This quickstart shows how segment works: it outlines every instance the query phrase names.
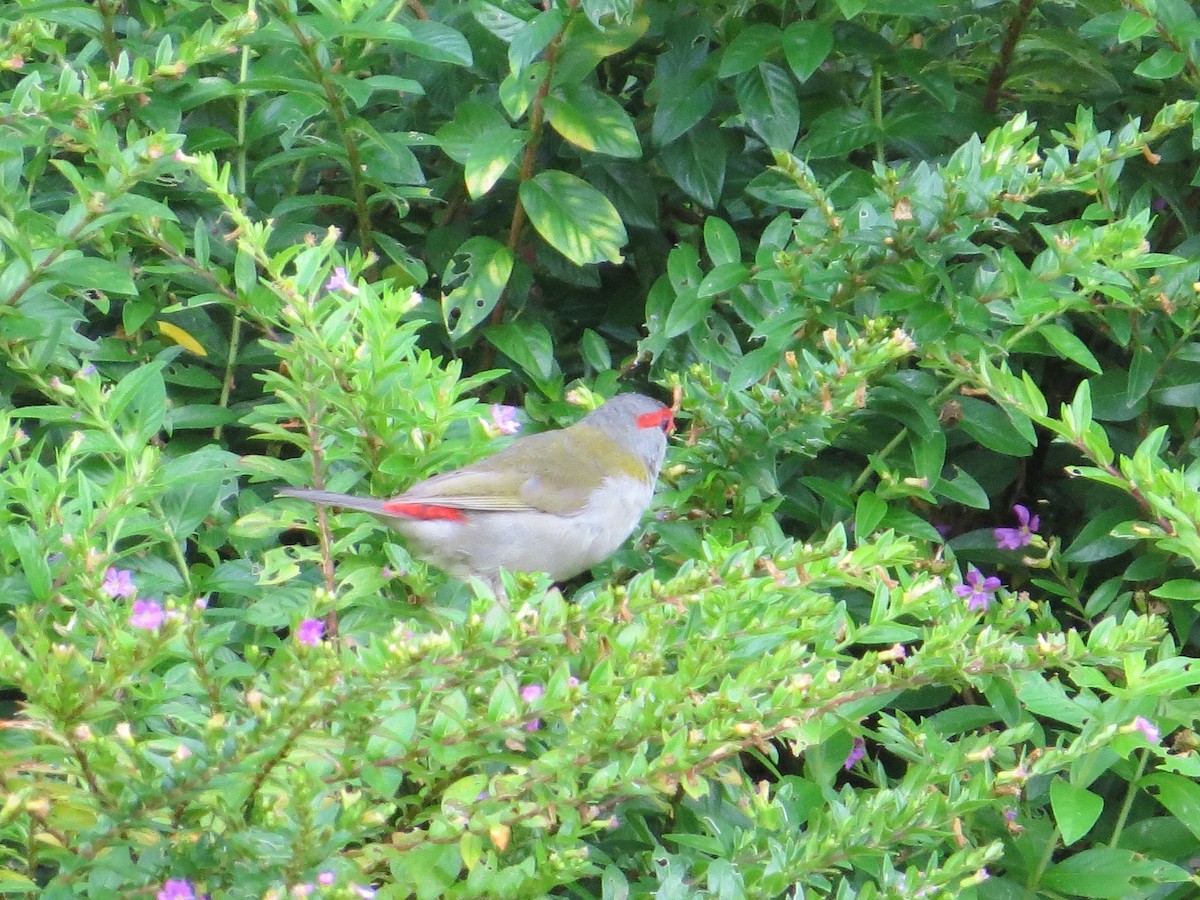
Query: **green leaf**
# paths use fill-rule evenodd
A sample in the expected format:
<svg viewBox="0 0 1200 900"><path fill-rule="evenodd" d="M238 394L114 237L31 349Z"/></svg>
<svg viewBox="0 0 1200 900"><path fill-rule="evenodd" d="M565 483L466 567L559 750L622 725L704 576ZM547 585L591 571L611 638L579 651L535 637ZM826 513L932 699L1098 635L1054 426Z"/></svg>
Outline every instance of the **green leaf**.
<svg viewBox="0 0 1200 900"><path fill-rule="evenodd" d="M705 122L685 134L660 152L660 160L669 175L683 191L707 209L717 209L724 187L727 163L727 152L724 138L719 129L710 123Z"/></svg>
<svg viewBox="0 0 1200 900"><path fill-rule="evenodd" d="M1043 325L1037 333L1044 338L1059 355L1076 363L1082 367L1096 374L1100 374L1102 370L1100 364L1081 339L1071 332L1061 326L1052 323Z"/></svg>
<svg viewBox="0 0 1200 900"><path fill-rule="evenodd" d="M1049 793L1055 821L1061 833L1064 845L1069 846L1084 837L1091 829L1103 810L1104 803L1102 798L1083 787L1074 785L1063 779L1057 778L1051 783Z"/></svg>
<svg viewBox="0 0 1200 900"><path fill-rule="evenodd" d="M514 260L511 250L490 237L478 236L469 239L461 245L448 262L442 278L443 295L441 301L444 324L452 340L458 340L484 321L494 308L502 295L512 271Z"/></svg>
<svg viewBox="0 0 1200 900"><path fill-rule="evenodd" d="M563 15L558 9L552 8L538 14L512 37L508 54L509 64L512 74L518 75L535 60L538 56L560 32L564 23Z"/></svg>
<svg viewBox="0 0 1200 900"><path fill-rule="evenodd" d="M525 145L529 135L504 126L498 129L487 131L477 137L470 147L464 166L464 179L471 199L477 199L487 194L518 156Z"/></svg>
<svg viewBox="0 0 1200 900"><path fill-rule="evenodd" d="M1193 780L1172 774L1160 773L1151 775L1142 782L1142 787L1154 792L1159 802L1165 807L1200 840L1200 786Z"/></svg>
<svg viewBox="0 0 1200 900"><path fill-rule="evenodd" d="M456 106L453 120L447 123L437 130L435 136L440 147L452 160L465 165L480 138L490 133L497 133L510 129L508 123L502 114L491 105L475 100L464 100Z"/></svg>
<svg viewBox="0 0 1200 900"><path fill-rule="evenodd" d="M137 289L132 278L130 266L120 264L111 260L73 255L60 258L46 268L46 274L65 284L84 289L123 295L137 295Z"/></svg>
<svg viewBox="0 0 1200 900"><path fill-rule="evenodd" d="M718 266L706 274L700 284L698 290L699 294L702 298L711 297L728 292L750 280L751 271L747 265L740 263L729 263Z"/></svg>
<svg viewBox="0 0 1200 900"><path fill-rule="evenodd" d="M498 94L501 104L508 115L513 121L519 120L525 114L549 73L549 66L544 61L533 64L520 72L510 73L499 85Z"/></svg>
<svg viewBox="0 0 1200 900"><path fill-rule="evenodd" d="M1200 405L1200 382L1173 385L1153 391L1152 395L1155 400L1163 405L1175 407L1194 408Z"/></svg>
<svg viewBox="0 0 1200 900"><path fill-rule="evenodd" d="M1011 421L999 407L972 397L961 397L960 402L963 412L963 416L960 427L969 434L984 447L1005 455L1022 457L1027 456L1032 452L1032 445L1017 430Z"/></svg>
<svg viewBox="0 0 1200 900"><path fill-rule="evenodd" d="M833 50L834 40L832 24L812 21L801 21L790 24L783 34L782 44L787 62L798 80L803 83L819 68Z"/></svg>
<svg viewBox="0 0 1200 900"><path fill-rule="evenodd" d="M650 24L650 18L643 10L639 9L622 20L599 28L590 22L586 16L572 16L564 32L554 69L554 86L583 83L600 62L631 47L646 31Z"/></svg>
<svg viewBox="0 0 1200 900"><path fill-rule="evenodd" d="M473 64L472 50L466 38L458 31L442 22L431 19L408 19L406 24L412 38L402 42L405 50L415 56L434 61L467 67Z"/></svg>
<svg viewBox="0 0 1200 900"><path fill-rule="evenodd" d="M672 143L699 123L712 109L717 92L716 80L712 73L702 68L698 67L681 72L656 78L653 84L660 101L655 105L651 128L651 140L657 146L662 147Z"/></svg>
<svg viewBox="0 0 1200 900"><path fill-rule="evenodd" d="M705 220L703 232L705 249L713 265L718 267L723 265L740 262L741 258L741 250L737 235L733 228L723 219L716 216L708 216Z"/></svg>
<svg viewBox="0 0 1200 900"><path fill-rule="evenodd" d="M1200 600L1200 581L1189 579L1173 579L1166 582L1159 587L1150 591L1151 595L1158 598L1170 600L1195 601Z"/></svg>
<svg viewBox="0 0 1200 900"><path fill-rule="evenodd" d="M956 473L953 478L942 477L932 486L935 493L953 502L975 509L990 509L991 501L983 487L966 471L955 466L953 468ZM944 441L942 446L944 452Z"/></svg>
<svg viewBox="0 0 1200 900"><path fill-rule="evenodd" d="M1164 80L1174 78L1182 72L1187 59L1184 53L1164 47L1159 49L1150 57L1138 65L1134 70L1134 74L1143 77L1156 80Z"/></svg>
<svg viewBox="0 0 1200 900"><path fill-rule="evenodd" d="M547 120L562 137L582 149L621 158L639 158L642 152L633 121L616 100L588 86L580 85L567 85L555 89L546 99L544 105Z"/></svg>
<svg viewBox="0 0 1200 900"><path fill-rule="evenodd" d="M620 251L627 241L626 231L615 208L607 198L578 177L561 171L551 170L540 173L520 186L520 199L533 226L549 244L577 265L604 262L619 263L623 261Z"/></svg>
<svg viewBox="0 0 1200 900"><path fill-rule="evenodd" d="M864 542L880 523L888 512L888 503L872 492L864 492L858 497L855 514L855 538L859 543Z"/></svg>
<svg viewBox="0 0 1200 900"><path fill-rule="evenodd" d="M1101 511L1089 519L1062 555L1065 560L1072 563L1090 563L1113 557L1130 549L1131 545L1130 541L1110 535L1114 528L1132 517L1129 511L1119 508L1110 508Z"/></svg>
<svg viewBox="0 0 1200 900"><path fill-rule="evenodd" d="M756 67L770 55L780 48L783 35L779 28L773 24L757 23L742 30L722 53L718 77L725 78L740 74Z"/></svg>
<svg viewBox="0 0 1200 900"><path fill-rule="evenodd" d="M1118 42L1125 43L1147 35L1156 29L1157 23L1153 15L1149 15L1140 10L1127 12L1122 20L1117 33Z"/></svg>
<svg viewBox="0 0 1200 900"><path fill-rule="evenodd" d="M1052 866L1042 878L1041 886L1066 896L1113 899L1143 896L1134 880L1143 880L1147 886L1188 880L1188 874L1179 867L1123 849L1100 847L1082 851Z"/></svg>
<svg viewBox="0 0 1200 900"><path fill-rule="evenodd" d="M553 340L548 330L540 323L522 319L484 328L484 335L493 345L536 381L543 383L548 382L557 370L554 354Z"/></svg>
<svg viewBox="0 0 1200 900"><path fill-rule="evenodd" d="M143 443L159 431L167 411L166 389L162 373L166 361L159 359L142 365L134 369L112 388L108 398L107 412L112 420L123 420L131 428L135 442Z"/></svg>
<svg viewBox="0 0 1200 900"><path fill-rule="evenodd" d="M794 147L799 129L799 105L792 77L780 67L767 63L763 63L738 77L734 87L739 106L749 126L771 150L789 151Z"/></svg>

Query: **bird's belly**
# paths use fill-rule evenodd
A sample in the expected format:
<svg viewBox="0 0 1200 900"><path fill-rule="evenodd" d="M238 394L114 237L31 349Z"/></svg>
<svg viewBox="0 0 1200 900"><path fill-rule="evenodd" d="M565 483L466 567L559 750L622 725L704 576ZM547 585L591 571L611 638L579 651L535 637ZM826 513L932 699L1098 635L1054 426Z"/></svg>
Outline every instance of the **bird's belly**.
<svg viewBox="0 0 1200 900"><path fill-rule="evenodd" d="M534 511L466 510L466 522L394 520L393 526L410 541L414 553L459 578L489 577L501 568L516 572L546 572L555 580L566 580L610 557L633 532L649 502L653 486L634 479L609 480L598 488L585 508L572 517Z"/></svg>

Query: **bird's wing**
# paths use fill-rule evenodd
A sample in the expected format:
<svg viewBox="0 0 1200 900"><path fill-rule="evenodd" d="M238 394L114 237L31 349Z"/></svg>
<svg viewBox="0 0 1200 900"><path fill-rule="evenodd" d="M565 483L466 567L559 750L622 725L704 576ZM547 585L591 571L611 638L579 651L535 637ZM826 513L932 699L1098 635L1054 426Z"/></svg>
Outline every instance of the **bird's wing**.
<svg viewBox="0 0 1200 900"><path fill-rule="evenodd" d="M563 516L578 515L604 477L593 461L599 448L594 445L597 439L611 443L608 438L591 428L582 433L576 430L568 437L565 430L547 432L523 438L498 453L458 470L431 477L388 503L422 503L455 509L482 510L538 511Z"/></svg>

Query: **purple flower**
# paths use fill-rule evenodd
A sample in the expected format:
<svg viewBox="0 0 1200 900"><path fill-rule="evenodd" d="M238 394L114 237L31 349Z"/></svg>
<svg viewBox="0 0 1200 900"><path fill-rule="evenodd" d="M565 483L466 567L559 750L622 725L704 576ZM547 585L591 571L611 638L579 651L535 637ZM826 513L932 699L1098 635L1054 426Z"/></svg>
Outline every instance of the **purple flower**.
<svg viewBox="0 0 1200 900"><path fill-rule="evenodd" d="M155 632L162 624L166 614L161 604L153 600L136 600L133 604L132 611L128 622L132 627Z"/></svg>
<svg viewBox="0 0 1200 900"><path fill-rule="evenodd" d="M346 268L342 266L337 266L324 286L326 291L331 292L342 290L352 295L358 294L358 290L349 279Z"/></svg>
<svg viewBox="0 0 1200 900"><path fill-rule="evenodd" d="M993 534L998 549L1016 550L1029 545L1032 541L1034 533L1038 530L1040 523L1040 516L1031 516L1029 511L1025 506L1018 504L1012 507L1018 521L1018 528L995 528Z"/></svg>
<svg viewBox="0 0 1200 900"><path fill-rule="evenodd" d="M855 764L863 759L866 755L865 746L865 739L856 736L853 740L852 748L845 760L842 767L846 770L851 769Z"/></svg>
<svg viewBox="0 0 1200 900"><path fill-rule="evenodd" d="M994 598L994 594L1002 585L1000 579L994 575L984 578L980 572L972 566L964 579L965 583L954 587L954 592L968 601L968 610L986 612L990 603Z"/></svg>
<svg viewBox="0 0 1200 900"><path fill-rule="evenodd" d="M531 703L543 696L544 690L540 684L531 684L524 686L521 690L521 697L524 702Z"/></svg>
<svg viewBox="0 0 1200 900"><path fill-rule="evenodd" d="M332 871L325 871L318 874L318 883L324 886L330 886L334 884L335 880L335 873Z"/></svg>
<svg viewBox="0 0 1200 900"><path fill-rule="evenodd" d="M196 896L192 887L186 879L169 879L164 884L162 889L157 892L155 900L196 900Z"/></svg>
<svg viewBox="0 0 1200 900"><path fill-rule="evenodd" d="M102 587L103 592L111 598L131 598L136 592L131 571L109 567L106 571Z"/></svg>
<svg viewBox="0 0 1200 900"><path fill-rule="evenodd" d="M1149 743L1158 744L1161 739L1161 734L1159 729L1149 720L1142 716L1138 716L1133 720L1132 727L1141 732Z"/></svg>
<svg viewBox="0 0 1200 900"><path fill-rule="evenodd" d="M296 630L295 635L296 640L305 645L310 646L315 646L319 644L322 638L325 626L323 621L319 619L305 619L300 624Z"/></svg>

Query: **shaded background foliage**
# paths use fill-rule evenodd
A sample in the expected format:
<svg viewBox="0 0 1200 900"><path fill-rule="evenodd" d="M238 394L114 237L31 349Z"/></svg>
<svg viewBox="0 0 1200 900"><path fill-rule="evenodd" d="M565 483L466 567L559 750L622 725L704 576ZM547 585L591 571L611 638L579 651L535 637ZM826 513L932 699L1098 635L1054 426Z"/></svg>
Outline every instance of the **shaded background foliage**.
<svg viewBox="0 0 1200 900"><path fill-rule="evenodd" d="M0 9L0 393L4 395L0 675L9 688L0 837L8 893L153 892L173 877L220 897L308 887L337 896L374 882L383 895L722 895L1186 896L1196 851L1195 674L1197 365L1196 118L1200 25L1189 3L632 3L84 3L19 1ZM658 519L567 603L537 579L514 581L512 615L427 571L360 516L325 517L270 498L269 480L385 493L476 455L487 434L477 401L523 401L529 427L572 419L572 406L629 383L680 391L684 431L668 459ZM139 629L107 574L117 568L170 613L160 627ZM974 565L1007 585L981 617L950 588ZM1040 515L1041 534L1016 551L996 546L1015 502ZM309 648L288 629L327 616L328 639Z"/></svg>

